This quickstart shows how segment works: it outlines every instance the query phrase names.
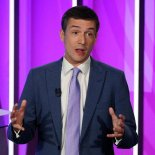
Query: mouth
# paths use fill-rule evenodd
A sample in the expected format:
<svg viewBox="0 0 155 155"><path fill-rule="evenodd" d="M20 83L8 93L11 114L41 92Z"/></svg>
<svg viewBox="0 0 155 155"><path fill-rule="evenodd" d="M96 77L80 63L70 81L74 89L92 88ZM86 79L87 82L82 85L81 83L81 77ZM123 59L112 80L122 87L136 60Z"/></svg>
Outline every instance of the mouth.
<svg viewBox="0 0 155 155"><path fill-rule="evenodd" d="M86 49L82 48L79 48L75 49L75 50L77 54L83 56L81 55L85 55L86 51Z"/></svg>

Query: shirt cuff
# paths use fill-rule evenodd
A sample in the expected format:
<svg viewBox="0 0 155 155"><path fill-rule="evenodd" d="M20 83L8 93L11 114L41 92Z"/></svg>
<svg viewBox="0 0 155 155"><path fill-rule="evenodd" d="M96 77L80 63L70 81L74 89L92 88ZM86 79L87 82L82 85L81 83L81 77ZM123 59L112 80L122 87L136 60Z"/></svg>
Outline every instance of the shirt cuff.
<svg viewBox="0 0 155 155"><path fill-rule="evenodd" d="M22 130L17 131L13 130L17 139L20 137L20 131Z"/></svg>
<svg viewBox="0 0 155 155"><path fill-rule="evenodd" d="M118 140L116 137L115 139L115 144L116 146L123 140L121 139Z"/></svg>

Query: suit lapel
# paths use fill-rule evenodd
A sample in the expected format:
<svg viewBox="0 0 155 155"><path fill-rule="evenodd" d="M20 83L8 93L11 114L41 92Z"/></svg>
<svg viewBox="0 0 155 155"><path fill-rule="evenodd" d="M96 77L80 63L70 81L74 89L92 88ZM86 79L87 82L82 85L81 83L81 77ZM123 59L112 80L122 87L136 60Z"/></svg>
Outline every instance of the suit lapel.
<svg viewBox="0 0 155 155"><path fill-rule="evenodd" d="M62 128L61 111L61 96L56 96L55 91L57 88L61 88L60 84L61 80L61 72L62 60L59 61L54 64L51 64L54 66L50 66L46 72L47 84L48 93L49 99L49 103L52 114L52 118L55 129L56 135L57 133L58 142L61 143L61 132Z"/></svg>
<svg viewBox="0 0 155 155"><path fill-rule="evenodd" d="M100 69L100 68L94 60L92 59L91 61L90 72L88 88L86 99L84 113L82 125L82 129L81 133L80 142L81 142L85 134L89 124L92 118L98 101L100 96L100 94L102 90L106 73L107 72L102 70L104 69Z"/></svg>

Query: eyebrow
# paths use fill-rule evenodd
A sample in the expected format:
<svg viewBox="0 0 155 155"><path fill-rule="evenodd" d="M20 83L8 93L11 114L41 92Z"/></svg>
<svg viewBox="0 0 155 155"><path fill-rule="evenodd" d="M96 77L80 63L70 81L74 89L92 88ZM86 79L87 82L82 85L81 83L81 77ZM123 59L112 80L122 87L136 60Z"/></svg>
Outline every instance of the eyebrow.
<svg viewBox="0 0 155 155"><path fill-rule="evenodd" d="M80 26L73 25L69 28L80 28ZM92 30L95 31L95 28L91 27L89 28L88 29L88 30Z"/></svg>

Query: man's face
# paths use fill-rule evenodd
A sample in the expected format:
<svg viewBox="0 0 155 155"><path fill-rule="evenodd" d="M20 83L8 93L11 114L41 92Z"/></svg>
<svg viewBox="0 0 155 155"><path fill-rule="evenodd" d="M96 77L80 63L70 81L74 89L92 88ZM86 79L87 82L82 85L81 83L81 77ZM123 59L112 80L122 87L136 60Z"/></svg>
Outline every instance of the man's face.
<svg viewBox="0 0 155 155"><path fill-rule="evenodd" d="M64 42L65 48L65 57L72 65L77 66L86 61L90 54L96 39L96 26L95 21L79 19L70 18L67 25L66 31L61 30L60 36L62 41Z"/></svg>

